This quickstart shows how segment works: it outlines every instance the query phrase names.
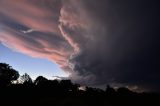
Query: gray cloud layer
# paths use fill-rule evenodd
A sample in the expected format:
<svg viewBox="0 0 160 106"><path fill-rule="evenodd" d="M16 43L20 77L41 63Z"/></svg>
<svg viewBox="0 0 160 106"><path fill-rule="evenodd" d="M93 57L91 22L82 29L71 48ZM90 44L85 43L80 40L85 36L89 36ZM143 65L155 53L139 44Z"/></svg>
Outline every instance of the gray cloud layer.
<svg viewBox="0 0 160 106"><path fill-rule="evenodd" d="M121 1L117 0L88 0L84 1L80 0L46 0L32 0L34 1L20 0L18 3L13 0L0 0L0 31L0 41L4 44L13 49L31 56L36 57L46 58L60 65L61 68L71 73L70 78L80 83L85 83L89 85L103 85L108 83L118 85L126 85L135 87L136 86L148 89L156 90L160 90L160 83L159 85L160 77L159 66L160 64L158 60L160 59L159 52L160 45L159 41L158 30L159 17L158 12L158 2L154 1L144 0L139 1L139 0L130 1L126 0Z"/></svg>

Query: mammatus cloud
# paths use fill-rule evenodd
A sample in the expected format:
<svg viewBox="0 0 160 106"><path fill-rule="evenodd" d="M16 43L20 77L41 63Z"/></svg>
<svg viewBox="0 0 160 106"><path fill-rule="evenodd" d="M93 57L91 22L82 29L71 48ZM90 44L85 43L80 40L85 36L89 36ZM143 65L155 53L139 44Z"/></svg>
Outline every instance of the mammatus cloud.
<svg viewBox="0 0 160 106"><path fill-rule="evenodd" d="M117 0L100 0L102 1L94 0L24 0L0 0L0 42L13 50L35 57L44 58L56 63L64 70L70 73L70 78L80 83L84 83L90 85L104 85L109 83L114 86L126 86L132 89L139 89L139 87L158 91L160 87L159 83L160 79L159 66L160 65L158 61L160 58L158 50L160 46L158 34L158 6L156 1L142 0L141 1L137 0L131 1L125 0L121 1Z"/></svg>

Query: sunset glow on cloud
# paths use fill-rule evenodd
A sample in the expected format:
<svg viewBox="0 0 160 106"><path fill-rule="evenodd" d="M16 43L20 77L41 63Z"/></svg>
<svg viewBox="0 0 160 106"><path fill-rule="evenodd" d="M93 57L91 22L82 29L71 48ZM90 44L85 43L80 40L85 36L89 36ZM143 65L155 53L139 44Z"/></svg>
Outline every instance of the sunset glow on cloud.
<svg viewBox="0 0 160 106"><path fill-rule="evenodd" d="M28 2L27 0L21 0L17 1L13 0L4 0L6 1L1 1L0 6L0 13L4 15L3 16L0 20L2 21L6 21L8 20L3 19L4 17L8 17L15 23L12 28L8 25L2 25L3 27L3 31L1 32L1 36L0 38L1 42L10 48L15 50L16 51L29 55L33 57L45 58L50 60L60 65L60 67L67 67L67 61L73 51L69 42L66 41L67 38L63 38L60 31L58 27L59 23L59 11L53 10L51 10L55 8L48 8L40 6L40 4L34 5L36 4L31 4L35 1ZM26 27L23 29L14 29L19 25ZM57 1L53 0L53 6L57 6ZM42 0L38 3L43 2L43 0Z"/></svg>
<svg viewBox="0 0 160 106"><path fill-rule="evenodd" d="M33 1L21 0L17 1L13 0L8 0L4 1L2 0L0 4L0 13L4 16L0 19L5 22L4 23L2 23L3 29L0 40L4 44L8 47L15 50L16 51L32 56L32 57L45 58L51 61L56 63L62 68L65 70L69 71L73 71L73 70L68 62L68 60L73 57L72 56L77 54L80 52L80 48L78 46L78 42L74 41L73 35L69 34L65 29L70 28L74 30L74 28L83 27L81 28L85 27L85 20L77 16L77 14L82 13L82 9L75 11L79 13L76 13L72 10L78 8L78 4L75 8L76 1L70 0L67 2L61 2L56 0L50 1L46 1L46 5L51 5L48 3L52 3L51 7L48 7L41 5L41 2L44 2L44 0L40 0L38 4L36 1L37 0ZM9 21L4 19L4 17L9 18L10 18L11 23L7 23L9 24L13 24L13 28L6 24L5 21ZM15 28L20 25L20 28ZM24 28L20 29L22 25ZM58 6L63 6L61 7ZM71 8L70 10L68 9Z"/></svg>
<svg viewBox="0 0 160 106"><path fill-rule="evenodd" d="M136 0L133 2L126 1L123 3L118 1L114 2L111 0L101 0L101 2L97 0L26 0L0 0L0 43L17 52L33 57L46 59L58 65L61 69L69 74L69 78L77 82L92 85L105 85L106 83L110 83L114 85L123 85L140 87L139 85L144 87L153 86L148 89L157 89L156 85L157 85L156 80L160 81L160 78L156 72L159 68L158 67L157 60L159 59L157 50L159 47L159 42L157 36L157 31L155 27L157 24L157 18L153 19L152 15L156 17L156 7L154 7L148 1L144 6L143 2ZM149 6L154 8L146 8Z"/></svg>

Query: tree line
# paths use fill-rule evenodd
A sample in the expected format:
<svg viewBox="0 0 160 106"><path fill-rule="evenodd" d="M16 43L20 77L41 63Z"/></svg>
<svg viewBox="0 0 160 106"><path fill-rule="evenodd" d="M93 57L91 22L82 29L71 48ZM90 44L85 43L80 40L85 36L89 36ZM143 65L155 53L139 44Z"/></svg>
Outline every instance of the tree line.
<svg viewBox="0 0 160 106"><path fill-rule="evenodd" d="M4 63L0 63L0 97L2 101L4 99L9 101L11 100L16 101L17 99L22 102L26 103L22 105L29 105L33 104L38 105L59 105L66 106L70 105L83 106L91 105L96 106L94 105L107 106L122 105L126 106L131 105L139 105L141 102L141 105L155 104L159 104L159 99L160 95L159 94L147 93L139 93L131 91L128 89L124 87L119 88L116 90L108 85L107 85L105 90L99 89L101 88L86 87L82 89L80 84L74 83L73 84L71 80L50 80L42 76L39 76L33 81L30 76L26 73L24 75L20 76L18 71L14 69L8 64ZM17 104L19 103L17 102L13 102ZM9 102L5 102L6 104Z"/></svg>

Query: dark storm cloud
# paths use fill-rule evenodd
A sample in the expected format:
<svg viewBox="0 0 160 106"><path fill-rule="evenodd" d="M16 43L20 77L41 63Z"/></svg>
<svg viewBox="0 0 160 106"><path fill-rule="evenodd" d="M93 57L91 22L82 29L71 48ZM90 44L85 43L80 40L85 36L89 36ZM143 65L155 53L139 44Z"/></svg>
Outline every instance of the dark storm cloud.
<svg viewBox="0 0 160 106"><path fill-rule="evenodd" d="M43 0L17 0L20 2L15 2L15 0L0 0L0 29L0 41L7 46L13 49L31 56L45 58L57 63L61 68L70 72L70 78L80 83L95 86L108 84L108 83L116 86L120 85L127 86L132 89L139 89L139 87L145 89L160 90L160 84L158 83L160 80L160 64L158 60L160 59L159 52L160 47L158 30L159 20L158 2L155 0L101 0Z"/></svg>
<svg viewBox="0 0 160 106"><path fill-rule="evenodd" d="M81 53L71 61L75 64L74 70L78 72L79 77L78 81L84 81L88 80L91 85L99 85L109 83L111 84L114 83L125 85L131 85L144 86L150 89L154 88L156 90L160 90L160 85L159 83L160 79L159 64L160 66L159 59L160 59L159 52L160 47L158 31L159 18L158 11L158 7L157 2L153 1L135 1L137 0L131 1L125 0L121 1L115 0L103 0L100 2L90 0L83 3L88 13L88 15L92 21L94 26L91 26L92 30L85 35L90 34L93 39L84 40L82 35L79 39L79 45L84 45L81 47ZM80 33L80 36L82 31L74 30L74 33ZM68 30L68 33L73 33L73 30Z"/></svg>

